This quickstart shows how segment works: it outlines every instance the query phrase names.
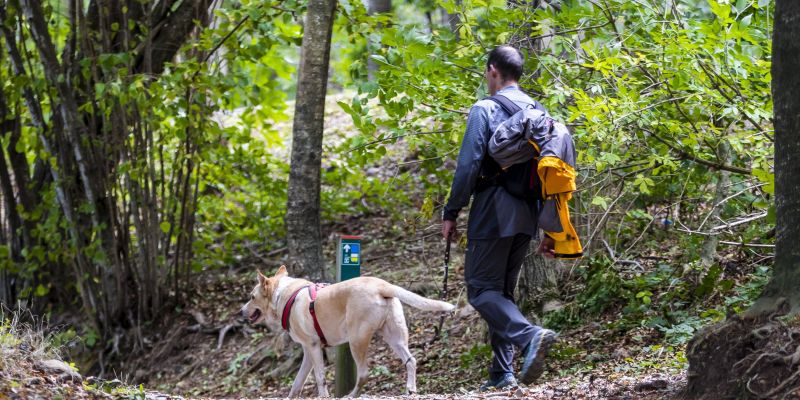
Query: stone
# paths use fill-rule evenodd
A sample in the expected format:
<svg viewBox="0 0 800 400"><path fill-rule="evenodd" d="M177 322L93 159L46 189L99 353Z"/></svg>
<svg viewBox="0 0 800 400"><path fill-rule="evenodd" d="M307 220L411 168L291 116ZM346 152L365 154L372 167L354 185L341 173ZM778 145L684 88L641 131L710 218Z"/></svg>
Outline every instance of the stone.
<svg viewBox="0 0 800 400"><path fill-rule="evenodd" d="M62 361L54 359L40 361L36 364L38 368L47 373L55 375L59 375L57 381L61 381L60 375L65 375L71 380L75 380L79 381L82 380L81 375L70 366Z"/></svg>

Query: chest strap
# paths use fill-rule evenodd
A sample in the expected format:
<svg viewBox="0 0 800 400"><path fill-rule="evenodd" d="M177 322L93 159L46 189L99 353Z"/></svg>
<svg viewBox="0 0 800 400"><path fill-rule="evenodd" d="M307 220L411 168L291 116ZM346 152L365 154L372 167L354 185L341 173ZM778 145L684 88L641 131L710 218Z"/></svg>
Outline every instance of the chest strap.
<svg viewBox="0 0 800 400"><path fill-rule="evenodd" d="M301 290L308 288L310 297L309 312L311 314L315 330L323 346L327 347L328 345L325 337L318 322L315 310L315 302L318 290L324 288L328 284L311 284L299 288L291 295L283 310L281 322L282 328L288 331L290 330L289 322L292 306L293 306L297 296Z"/></svg>

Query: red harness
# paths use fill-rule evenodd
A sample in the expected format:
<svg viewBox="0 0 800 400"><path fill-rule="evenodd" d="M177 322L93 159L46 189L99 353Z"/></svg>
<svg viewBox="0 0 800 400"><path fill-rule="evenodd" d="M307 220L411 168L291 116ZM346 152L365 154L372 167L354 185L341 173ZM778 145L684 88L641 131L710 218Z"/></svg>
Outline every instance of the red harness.
<svg viewBox="0 0 800 400"><path fill-rule="evenodd" d="M283 328L289 332L289 320L292 307L299 292L308 287L310 298L309 311L312 317L315 330L319 337L323 346L327 347L328 345L317 319L315 311L315 302L317 295L317 290L324 288L328 284L310 284L302 287L296 290L290 297L283 310L281 323Z"/></svg>

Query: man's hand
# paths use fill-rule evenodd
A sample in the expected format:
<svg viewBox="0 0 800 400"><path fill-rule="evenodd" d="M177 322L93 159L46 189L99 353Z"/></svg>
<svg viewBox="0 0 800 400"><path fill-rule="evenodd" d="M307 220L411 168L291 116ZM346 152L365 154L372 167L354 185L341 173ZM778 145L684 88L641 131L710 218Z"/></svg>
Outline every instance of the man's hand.
<svg viewBox="0 0 800 400"><path fill-rule="evenodd" d="M456 221L448 220L443 220L442 229L442 233L443 237L447 240L455 240L458 238L458 234Z"/></svg>
<svg viewBox="0 0 800 400"><path fill-rule="evenodd" d="M555 243L554 239L546 235L545 234L538 247L537 252L546 258L555 258L555 252L554 247Z"/></svg>

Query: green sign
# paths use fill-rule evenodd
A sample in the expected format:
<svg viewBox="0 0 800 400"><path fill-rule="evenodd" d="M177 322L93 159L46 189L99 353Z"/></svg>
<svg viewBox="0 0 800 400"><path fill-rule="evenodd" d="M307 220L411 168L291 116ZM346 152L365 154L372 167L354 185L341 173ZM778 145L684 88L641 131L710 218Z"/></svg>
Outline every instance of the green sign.
<svg viewBox="0 0 800 400"><path fill-rule="evenodd" d="M338 266L337 273L337 281L342 281L360 276L360 268L362 257L360 244L361 238L357 236L344 236L344 235L339 238L338 244L337 261Z"/></svg>

